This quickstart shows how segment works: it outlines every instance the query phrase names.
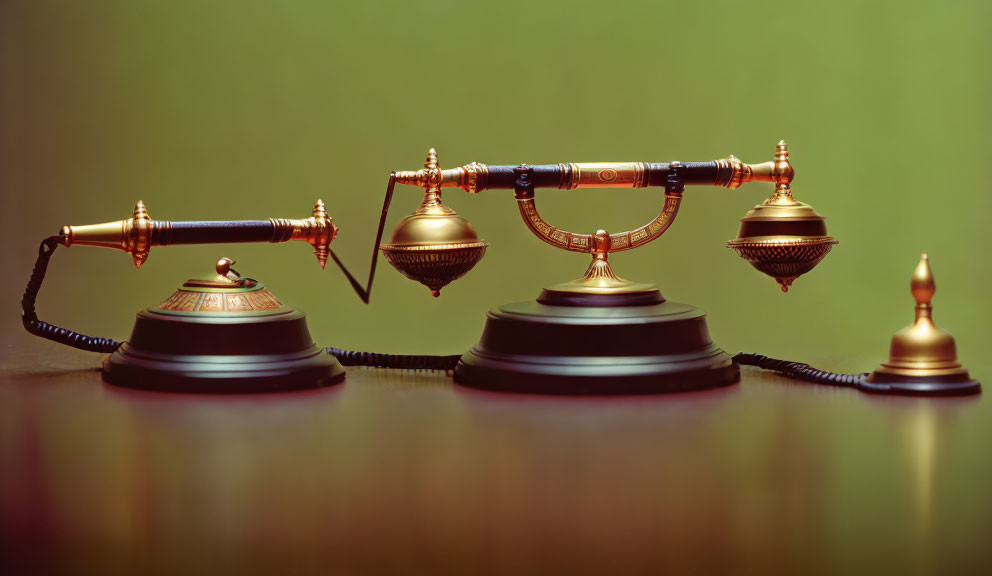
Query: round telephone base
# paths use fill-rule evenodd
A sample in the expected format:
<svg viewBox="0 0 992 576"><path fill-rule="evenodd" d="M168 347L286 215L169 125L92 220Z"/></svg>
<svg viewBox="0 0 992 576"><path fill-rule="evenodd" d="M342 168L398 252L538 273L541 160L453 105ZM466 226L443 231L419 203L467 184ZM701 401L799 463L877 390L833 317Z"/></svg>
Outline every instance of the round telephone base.
<svg viewBox="0 0 992 576"><path fill-rule="evenodd" d="M715 345L709 337L704 312L692 306L670 302L640 306L554 306L531 301L504 305L490 311L479 343L462 356L454 371L454 381L466 386L497 391L521 393L579 395L648 394L690 391L730 385L739 381L740 372L729 355Z"/></svg>
<svg viewBox="0 0 992 576"><path fill-rule="evenodd" d="M260 316L199 316L169 314L153 309L146 309L138 313L131 338L103 362L103 378L110 384L121 387L168 392L197 393L244 393L277 392L322 387L342 381L346 372L337 359L311 340L303 312L290 311Z"/></svg>

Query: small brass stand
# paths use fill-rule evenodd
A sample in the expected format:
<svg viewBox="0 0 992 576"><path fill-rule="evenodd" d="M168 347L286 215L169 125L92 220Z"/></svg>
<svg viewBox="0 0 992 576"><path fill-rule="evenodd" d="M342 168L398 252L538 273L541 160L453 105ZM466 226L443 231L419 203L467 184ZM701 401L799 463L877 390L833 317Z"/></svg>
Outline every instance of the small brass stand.
<svg viewBox="0 0 992 576"><path fill-rule="evenodd" d="M932 395L946 394L951 395L977 393L981 391L980 383L970 377L969 373L957 359L955 340L950 333L936 326L933 320L931 303L935 292L935 284L927 254L923 254L911 280L911 292L916 302L914 322L896 333L891 339L889 360L869 375L866 381L870 385L878 385L882 390L909 394Z"/></svg>

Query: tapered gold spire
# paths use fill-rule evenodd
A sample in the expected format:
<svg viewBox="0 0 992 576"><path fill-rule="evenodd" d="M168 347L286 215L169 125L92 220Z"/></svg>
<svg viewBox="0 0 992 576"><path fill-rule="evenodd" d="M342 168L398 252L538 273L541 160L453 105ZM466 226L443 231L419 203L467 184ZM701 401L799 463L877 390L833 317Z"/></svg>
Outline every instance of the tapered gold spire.
<svg viewBox="0 0 992 576"><path fill-rule="evenodd" d="M935 284L928 256L925 252L921 257L920 261L914 271L911 282L911 291L913 296L917 303L917 320L919 320L921 307L930 308L932 299L935 293Z"/></svg>

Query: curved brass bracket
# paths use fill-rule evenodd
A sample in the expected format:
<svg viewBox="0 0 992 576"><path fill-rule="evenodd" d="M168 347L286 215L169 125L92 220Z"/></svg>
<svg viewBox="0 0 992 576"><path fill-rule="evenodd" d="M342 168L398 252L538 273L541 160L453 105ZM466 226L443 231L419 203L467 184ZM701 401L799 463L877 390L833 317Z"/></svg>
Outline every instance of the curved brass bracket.
<svg viewBox="0 0 992 576"><path fill-rule="evenodd" d="M558 228L548 223L538 212L534 198L518 198L518 207L523 220L532 233L543 241L555 247L570 251L588 253L593 252L591 234L578 234ZM658 216L648 223L635 229L619 233L610 234L611 246L608 252L617 252L639 247L652 241L663 235L674 221L682 198L682 193L666 194L664 206Z"/></svg>
<svg viewBox="0 0 992 576"><path fill-rule="evenodd" d="M527 227L541 240L551 245L568 251L592 253L596 251L593 245L593 235L573 233L556 227L544 220L537 210L532 185L528 186L529 176L524 165L518 173L518 183L517 198L519 211ZM610 234L610 243L606 252L617 252L640 247L662 236L672 224L677 214L682 197L681 187L669 187L666 191L665 202L660 213L647 224L625 232ZM678 162L672 162L673 168L678 168Z"/></svg>

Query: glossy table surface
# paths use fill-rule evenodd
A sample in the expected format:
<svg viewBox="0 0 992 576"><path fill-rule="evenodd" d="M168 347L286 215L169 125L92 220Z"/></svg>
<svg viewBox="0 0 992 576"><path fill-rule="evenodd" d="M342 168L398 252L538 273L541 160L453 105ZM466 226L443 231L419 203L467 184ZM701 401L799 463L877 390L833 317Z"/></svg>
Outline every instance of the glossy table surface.
<svg viewBox="0 0 992 576"><path fill-rule="evenodd" d="M910 574L987 572L992 555L992 469L988 455L992 431L989 404L983 397L931 399L871 396L849 390L803 384L745 367L740 385L707 392L655 397L577 398L500 395L461 388L442 374L351 369L344 385L314 391L256 396L183 396L130 391L104 385L97 368L101 357L44 343L9 353L0 380L0 557L5 573L144 574L243 573L598 573L889 573ZM821 359L820 367L859 371L873 368L856 359ZM992 371L969 365L978 379Z"/></svg>

